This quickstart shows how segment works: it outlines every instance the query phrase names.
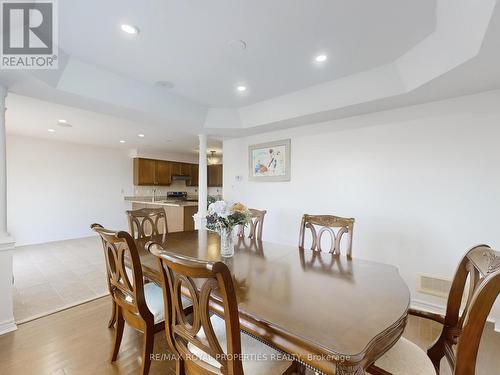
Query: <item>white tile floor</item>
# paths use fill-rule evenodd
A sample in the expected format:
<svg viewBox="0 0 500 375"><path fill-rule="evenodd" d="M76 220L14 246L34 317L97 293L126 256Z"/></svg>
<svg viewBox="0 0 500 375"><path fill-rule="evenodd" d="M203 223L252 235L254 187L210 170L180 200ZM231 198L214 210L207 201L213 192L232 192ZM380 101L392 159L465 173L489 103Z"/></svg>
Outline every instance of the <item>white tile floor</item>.
<svg viewBox="0 0 500 375"><path fill-rule="evenodd" d="M25 322L108 294L106 279L105 261L101 242L99 237L88 237L86 238L19 247L15 249L13 261L14 273L14 316L17 323Z"/></svg>

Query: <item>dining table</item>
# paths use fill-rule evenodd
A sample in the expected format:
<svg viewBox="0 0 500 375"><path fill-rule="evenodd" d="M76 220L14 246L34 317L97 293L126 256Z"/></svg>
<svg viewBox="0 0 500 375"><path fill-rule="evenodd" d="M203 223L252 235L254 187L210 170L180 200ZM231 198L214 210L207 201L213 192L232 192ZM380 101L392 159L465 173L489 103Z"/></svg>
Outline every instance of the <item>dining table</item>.
<svg viewBox="0 0 500 375"><path fill-rule="evenodd" d="M304 249L298 247L239 237L235 242L235 249L233 257L221 257L219 234L205 230L199 230L150 236L135 240L139 253L144 276L157 284L162 285L162 276L158 259L147 250L147 242L155 242L167 251L207 261L222 261L227 265L232 274L236 292L241 330L253 337L289 355L302 364L324 374L351 375L365 374L368 368L397 342L406 327L410 298L409 289L395 266L358 258ZM211 306L215 314L223 315L222 301L215 300Z"/></svg>

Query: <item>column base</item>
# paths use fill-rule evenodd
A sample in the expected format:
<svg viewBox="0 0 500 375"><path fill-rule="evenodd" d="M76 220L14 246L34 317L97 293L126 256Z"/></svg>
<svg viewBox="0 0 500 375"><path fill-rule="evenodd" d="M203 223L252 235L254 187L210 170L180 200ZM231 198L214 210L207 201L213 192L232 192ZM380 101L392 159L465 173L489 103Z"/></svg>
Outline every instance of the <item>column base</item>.
<svg viewBox="0 0 500 375"><path fill-rule="evenodd" d="M195 225L195 230L206 229L206 218L203 214L203 216L197 213L193 215L193 217Z"/></svg>
<svg viewBox="0 0 500 375"><path fill-rule="evenodd" d="M13 277L13 252L15 245L14 239L10 235L3 233L5 234L0 234L0 335L13 331L17 329L13 314L13 297L12 293Z"/></svg>
<svg viewBox="0 0 500 375"><path fill-rule="evenodd" d="M14 238L7 233L0 233L0 252L13 250L15 246L15 242Z"/></svg>
<svg viewBox="0 0 500 375"><path fill-rule="evenodd" d="M17 330L17 326L14 320L6 322L3 323L0 323L0 336L8 333Z"/></svg>

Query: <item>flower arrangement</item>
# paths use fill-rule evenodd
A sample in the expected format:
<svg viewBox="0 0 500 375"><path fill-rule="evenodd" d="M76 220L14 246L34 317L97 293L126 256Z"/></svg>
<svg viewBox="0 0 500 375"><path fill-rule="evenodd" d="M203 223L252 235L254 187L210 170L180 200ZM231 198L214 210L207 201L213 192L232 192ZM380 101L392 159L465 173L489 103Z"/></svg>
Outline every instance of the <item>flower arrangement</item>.
<svg viewBox="0 0 500 375"><path fill-rule="evenodd" d="M209 205L206 225L207 229L219 232L226 231L232 231L233 228L239 225L243 225L246 226L251 220L251 215L247 207L240 203L231 204L225 201L221 200L212 203Z"/></svg>
<svg viewBox="0 0 500 375"><path fill-rule="evenodd" d="M221 256L226 257L230 257L234 255L234 235L233 231L234 227L241 225L245 226L251 222L251 214L247 207L240 203L231 204L225 201L221 200L210 204L208 208L208 214L206 218L206 229L219 232L221 243Z"/></svg>

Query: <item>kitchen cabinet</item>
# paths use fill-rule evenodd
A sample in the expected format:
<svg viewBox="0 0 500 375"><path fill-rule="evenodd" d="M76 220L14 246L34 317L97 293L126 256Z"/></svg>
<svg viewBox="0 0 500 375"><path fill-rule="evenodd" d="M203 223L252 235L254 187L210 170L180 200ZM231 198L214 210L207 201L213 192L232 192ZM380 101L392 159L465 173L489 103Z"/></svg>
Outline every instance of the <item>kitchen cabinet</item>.
<svg viewBox="0 0 500 375"><path fill-rule="evenodd" d="M171 183L171 175L172 177L171 168L171 162L167 161L160 160L156 160L156 184L161 186L170 185Z"/></svg>
<svg viewBox="0 0 500 375"><path fill-rule="evenodd" d="M172 182L172 176L187 176L191 178L186 181L186 186L199 186L199 181L198 176L199 172L199 168L198 164L161 160L142 158L134 158L133 162L134 172L134 185L139 186L169 186ZM213 187L221 187L223 180L222 164L217 165L208 165L207 172L208 186Z"/></svg>
<svg viewBox="0 0 500 375"><path fill-rule="evenodd" d="M186 185L189 186L198 186L199 176L199 168L198 164L190 164L190 173L191 179L186 182Z"/></svg>
<svg viewBox="0 0 500 375"><path fill-rule="evenodd" d="M172 161L171 164L171 174L174 175L181 175L181 163Z"/></svg>
<svg viewBox="0 0 500 375"><path fill-rule="evenodd" d="M211 187L222 187L223 181L223 168L222 164L216 164L212 165L208 165L207 178L208 176L208 186Z"/></svg>
<svg viewBox="0 0 500 375"><path fill-rule="evenodd" d="M183 218L183 231L194 231L195 229L194 220L193 215L197 213L198 211L198 206L186 206L184 207Z"/></svg>
<svg viewBox="0 0 500 375"><path fill-rule="evenodd" d="M156 160L150 159L139 158L135 158L133 163L134 167L134 185L156 185Z"/></svg>
<svg viewBox="0 0 500 375"><path fill-rule="evenodd" d="M177 162L170 162L171 164L171 174L175 176L190 176L191 170L191 164L187 163Z"/></svg>
<svg viewBox="0 0 500 375"><path fill-rule="evenodd" d="M170 162L166 161L142 158L134 158L133 167L134 185L141 186L153 186L157 185L162 186L167 186L171 184L171 167Z"/></svg>
<svg viewBox="0 0 500 375"><path fill-rule="evenodd" d="M186 231L191 231L195 230L194 226L194 222L193 215L198 212L198 205L192 205L184 206L166 205L156 204L152 202L142 202L144 203L132 202L132 209L134 210L146 208L163 208L166 214L167 220L168 233L172 233Z"/></svg>
<svg viewBox="0 0 500 375"><path fill-rule="evenodd" d="M179 163L181 164L180 169L180 175L183 176L191 176L191 165L193 164L187 163Z"/></svg>

